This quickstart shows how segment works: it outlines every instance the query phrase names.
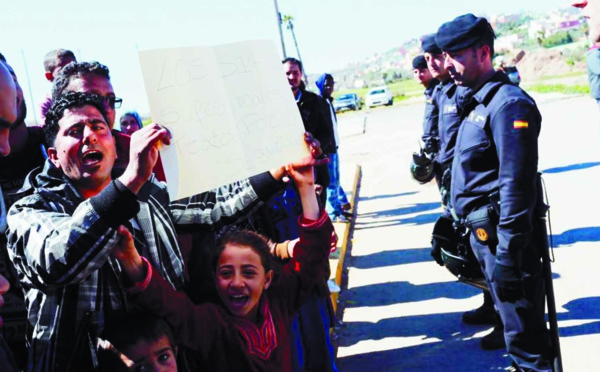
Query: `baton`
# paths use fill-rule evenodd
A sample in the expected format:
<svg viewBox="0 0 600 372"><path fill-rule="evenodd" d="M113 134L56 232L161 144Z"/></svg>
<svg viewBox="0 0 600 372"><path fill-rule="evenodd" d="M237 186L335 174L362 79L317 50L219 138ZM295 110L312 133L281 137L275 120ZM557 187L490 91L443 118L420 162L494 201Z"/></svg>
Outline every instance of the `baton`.
<svg viewBox="0 0 600 372"><path fill-rule="evenodd" d="M553 351L553 366L554 372L563 372L562 361L558 328L558 324L552 276L551 263L549 253L548 237L545 217L541 217L538 223L539 238L538 240L541 244L541 248L543 267L543 272L548 312L548 319L550 328L551 344Z"/></svg>

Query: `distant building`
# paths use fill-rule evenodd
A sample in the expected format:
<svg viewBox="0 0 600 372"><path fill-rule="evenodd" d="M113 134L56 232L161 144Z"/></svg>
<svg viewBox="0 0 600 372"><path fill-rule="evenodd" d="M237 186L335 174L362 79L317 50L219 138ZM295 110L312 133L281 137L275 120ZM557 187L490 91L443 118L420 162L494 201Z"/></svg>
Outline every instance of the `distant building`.
<svg viewBox="0 0 600 372"><path fill-rule="evenodd" d="M580 28L582 26L582 22L578 19L573 19L575 20L570 20L564 21L559 23L558 28L559 30L563 31Z"/></svg>
<svg viewBox="0 0 600 372"><path fill-rule="evenodd" d="M519 36L516 34L510 34L512 35L507 35L499 37L494 41L494 49L499 52L503 51L507 51L509 52L514 50L516 45L520 42Z"/></svg>

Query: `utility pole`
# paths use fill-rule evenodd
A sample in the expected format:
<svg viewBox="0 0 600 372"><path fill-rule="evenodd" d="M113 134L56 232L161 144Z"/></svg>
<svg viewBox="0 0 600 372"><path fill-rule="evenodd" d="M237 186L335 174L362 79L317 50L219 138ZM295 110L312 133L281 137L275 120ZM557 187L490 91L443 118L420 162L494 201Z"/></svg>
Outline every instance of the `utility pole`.
<svg viewBox="0 0 600 372"><path fill-rule="evenodd" d="M279 12L277 0L274 0L274 4L277 20L278 27L280 38L283 55L283 59L287 58L286 50L284 40L282 28L283 19L282 21L281 13Z"/></svg>
<svg viewBox="0 0 600 372"><path fill-rule="evenodd" d="M302 60L294 30L293 20L294 20L292 16L288 15L285 15L283 19L284 22L287 23L287 29L291 32L295 46L297 53L298 58L301 62ZM306 86L309 84L307 74L303 74Z"/></svg>
<svg viewBox="0 0 600 372"><path fill-rule="evenodd" d="M33 99L33 94L32 92L30 80L28 68L24 51L22 48L21 51L24 66L25 70L28 87L29 90L31 103L34 108L35 106L35 102ZM39 125L37 115L37 110L33 109L35 110L31 110L33 113L34 119L36 126Z"/></svg>

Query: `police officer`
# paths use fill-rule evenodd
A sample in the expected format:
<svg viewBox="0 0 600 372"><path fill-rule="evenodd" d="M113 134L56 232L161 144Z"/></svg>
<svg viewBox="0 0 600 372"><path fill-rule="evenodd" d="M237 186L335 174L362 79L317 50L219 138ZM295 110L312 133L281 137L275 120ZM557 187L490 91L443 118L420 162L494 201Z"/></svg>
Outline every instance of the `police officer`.
<svg viewBox="0 0 600 372"><path fill-rule="evenodd" d="M433 77L428 67L426 59L424 55L418 55L412 60L413 69L413 73L416 81L423 85L425 89L424 94L426 99L424 117L422 139L425 145L422 153L430 159L434 158L438 150L438 134L437 123L438 113L437 108L433 103L433 96L436 88L440 82L438 79ZM432 178L427 178L421 183L429 182Z"/></svg>
<svg viewBox="0 0 600 372"><path fill-rule="evenodd" d="M458 88L451 78L449 73L444 67L444 60L442 52L437 45L435 41L435 34L424 36L421 44L428 67L433 77L437 79L441 82L436 88L432 96L432 104L434 108L435 115L432 115L432 120L437 120L437 123L432 123L428 126L435 129L435 135L438 140L438 153L435 159L436 167L436 172L440 178L440 191L442 192L443 202L446 206L448 200L446 194L450 184L444 185L444 172L449 176L449 172L447 172L451 167L456 139L456 135L460 122L459 110L466 88Z"/></svg>
<svg viewBox="0 0 600 372"><path fill-rule="evenodd" d="M431 103L432 95L436 86L439 84L439 80L434 78L433 77L429 69L424 55L418 55L412 59L413 73L415 80L425 88L424 94L426 99L426 109Z"/></svg>
<svg viewBox="0 0 600 372"><path fill-rule="evenodd" d="M471 89L464 101L452 168L451 203L457 215L471 230L470 243L474 253L480 263L503 323L508 352L513 361L513 369L524 371L552 371L550 341L544 315L544 287L540 249L541 243L536 241L534 215L537 197L538 138L541 122L541 116L534 100L518 87L511 84L505 74L495 71L492 62L494 50L494 32L486 19L466 14L442 25L436 34L435 43L444 51L445 65L456 84Z"/></svg>
<svg viewBox="0 0 600 372"><path fill-rule="evenodd" d="M438 178L443 205L447 208L441 218L452 219L450 212L449 193L450 189L451 169L458 130L461 122L460 114L462 107L463 96L468 92L468 88L456 85L451 77L449 72L444 66L444 57L442 51L435 42L435 34L423 36L421 45L429 69L432 75L441 82L436 88L432 97L432 105L437 117L437 123L429 126L438 128L436 135L438 139L439 149L434 161L434 170ZM482 338L480 342L481 347L486 350L493 350L505 348L502 324L495 310L493 300L489 292L484 291L484 303L477 309L466 312L462 315L462 321L467 324L481 325L486 324L494 325L492 332ZM440 249L443 244L437 241L435 233L432 240L432 255L438 264L443 265Z"/></svg>
<svg viewBox="0 0 600 372"><path fill-rule="evenodd" d="M427 87L425 91L426 103L423 127L423 132L422 139L425 145L424 150L426 154L432 158L436 156L439 149L438 120L439 114L439 110L434 100L440 81L439 75L436 69L432 69L427 61L428 58L431 59L430 50L425 48L427 38L433 39L434 35L429 35L424 37L422 47L424 52L423 61L435 83L433 87ZM441 175L436 177L439 186L441 180ZM413 68L415 63L413 59Z"/></svg>

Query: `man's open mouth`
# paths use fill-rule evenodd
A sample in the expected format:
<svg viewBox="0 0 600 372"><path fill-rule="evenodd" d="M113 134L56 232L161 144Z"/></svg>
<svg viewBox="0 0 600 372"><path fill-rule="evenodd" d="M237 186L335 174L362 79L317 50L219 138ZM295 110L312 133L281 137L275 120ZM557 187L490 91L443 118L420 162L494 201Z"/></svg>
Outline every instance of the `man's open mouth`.
<svg viewBox="0 0 600 372"><path fill-rule="evenodd" d="M103 156L104 155L100 152L93 150L87 152L83 154L82 159L83 164L88 165L94 165L98 163L102 160Z"/></svg>

